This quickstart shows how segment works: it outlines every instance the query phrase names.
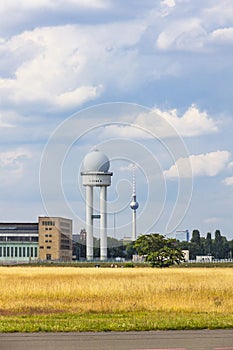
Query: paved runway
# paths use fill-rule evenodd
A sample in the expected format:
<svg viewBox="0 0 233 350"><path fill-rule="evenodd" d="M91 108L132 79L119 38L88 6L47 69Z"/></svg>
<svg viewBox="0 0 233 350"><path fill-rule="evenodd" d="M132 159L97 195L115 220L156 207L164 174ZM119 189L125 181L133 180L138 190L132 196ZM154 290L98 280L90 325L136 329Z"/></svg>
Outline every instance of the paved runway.
<svg viewBox="0 0 233 350"><path fill-rule="evenodd" d="M161 331L139 332L130 332L88 333L30 333L0 334L0 350L37 350L41 349L52 350L128 350L152 350L156 349L189 350L233 350L233 330L202 330L200 331Z"/></svg>

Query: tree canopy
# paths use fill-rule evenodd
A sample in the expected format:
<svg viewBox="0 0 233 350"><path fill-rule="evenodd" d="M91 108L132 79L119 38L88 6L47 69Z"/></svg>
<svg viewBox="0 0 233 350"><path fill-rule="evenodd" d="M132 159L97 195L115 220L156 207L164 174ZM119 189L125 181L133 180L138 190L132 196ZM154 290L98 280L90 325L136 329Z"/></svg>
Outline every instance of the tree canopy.
<svg viewBox="0 0 233 350"><path fill-rule="evenodd" d="M168 267L172 265L180 263L185 260L181 249L176 246L177 241L174 239L168 239L164 236L157 233L153 234L149 234L140 236L134 243L134 247L139 255L143 255L148 262L154 267Z"/></svg>
<svg viewBox="0 0 233 350"><path fill-rule="evenodd" d="M200 232L196 229L192 232L192 237L190 242L179 242L177 246L183 249L188 249L190 253L190 259L195 260L197 255L212 255L216 259L225 259L232 258L233 254L233 241L227 241L226 237L221 235L220 230L215 230L214 239L209 231L206 235L206 238L200 236Z"/></svg>

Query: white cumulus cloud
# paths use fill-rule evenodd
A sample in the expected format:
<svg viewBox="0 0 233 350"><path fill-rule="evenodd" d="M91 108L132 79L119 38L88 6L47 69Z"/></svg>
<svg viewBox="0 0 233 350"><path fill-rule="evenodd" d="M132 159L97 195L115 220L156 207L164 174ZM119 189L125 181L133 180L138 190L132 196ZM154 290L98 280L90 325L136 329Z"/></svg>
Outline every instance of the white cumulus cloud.
<svg viewBox="0 0 233 350"><path fill-rule="evenodd" d="M31 152L25 149L21 148L17 148L17 149L10 151L1 152L0 155L0 185L3 186L7 186L15 184L21 179L24 174L25 162L32 157L32 156Z"/></svg>
<svg viewBox="0 0 233 350"><path fill-rule="evenodd" d="M233 177L228 177L226 178L221 182L225 185L228 186L233 186Z"/></svg>
<svg viewBox="0 0 233 350"><path fill-rule="evenodd" d="M175 0L163 0L162 3L162 5L165 5L169 7L175 7L176 3L175 4Z"/></svg>
<svg viewBox="0 0 233 350"><path fill-rule="evenodd" d="M204 154L192 155L187 158L179 158L174 165L171 166L169 170L164 171L164 176L168 178L186 177L190 177L191 175L195 177L200 176L208 176L210 177L218 175L222 171L227 168L228 163L230 158L230 152L226 151L215 151L217 152L212 152ZM192 175L189 170L190 164L192 169Z"/></svg>
<svg viewBox="0 0 233 350"><path fill-rule="evenodd" d="M163 111L157 108L147 113L142 113L135 117L134 120L129 120L130 125L119 124L107 126L104 133L105 136L135 138L151 138L155 137L162 138L175 137L179 136L184 137L192 137L217 132L218 128L216 123L206 112L202 112L196 107L193 105L186 110L182 116L179 116L177 110L173 110ZM125 118L123 122L127 122Z"/></svg>
<svg viewBox="0 0 233 350"><path fill-rule="evenodd" d="M182 116L179 116L177 110L171 110L167 112L164 112L158 109L154 110L162 117L162 119L172 125L180 136L191 137L210 133L218 131L217 125L212 118L208 116L207 112L202 112L196 107L193 105L189 108L188 108Z"/></svg>
<svg viewBox="0 0 233 350"><path fill-rule="evenodd" d="M179 19L179 21L173 20L172 24L167 24L166 28L159 34L157 40L156 44L158 49L163 50L182 50L193 51L197 49L201 49L203 45L203 40L206 36L206 32L201 24L199 19L194 17L187 19Z"/></svg>
<svg viewBox="0 0 233 350"><path fill-rule="evenodd" d="M66 108L71 108L77 106L77 104L82 104L87 101L90 100L97 98L100 95L102 88L101 86L96 87L92 86L83 86L81 87L76 89L70 92L66 92L54 98L55 105L59 104L58 105L63 108L68 107Z"/></svg>
<svg viewBox="0 0 233 350"><path fill-rule="evenodd" d="M61 9L68 8L72 5L78 7L90 8L99 9L106 8L110 5L108 0L66 0L65 4L64 1L60 0L18 0L16 3L15 0L9 0L7 1L0 1L0 13L6 15L6 14L10 15L10 13L15 13L19 12L19 8L22 11L28 11L44 9L55 9L58 11Z"/></svg>
<svg viewBox="0 0 233 350"><path fill-rule="evenodd" d="M229 27L231 28L221 28L213 31L212 34L212 39L217 42L221 43L232 43L233 41L233 27Z"/></svg>
<svg viewBox="0 0 233 350"><path fill-rule="evenodd" d="M101 25L96 27L75 25L39 28L15 36L0 45L0 51L2 58L0 65L0 70L10 62L11 69L0 78L0 85L2 100L4 104L20 106L36 105L40 108L65 108L80 106L85 102L99 97L107 85L112 89L112 84L116 87L126 89L133 85L140 75L136 73L138 66L133 67L132 62L136 54L134 49L127 50L122 54L125 47L133 47L139 39L144 27L136 22L123 24L121 29L125 32L123 37L117 24ZM93 36L93 29L96 34ZM131 70L127 69L131 65Z"/></svg>

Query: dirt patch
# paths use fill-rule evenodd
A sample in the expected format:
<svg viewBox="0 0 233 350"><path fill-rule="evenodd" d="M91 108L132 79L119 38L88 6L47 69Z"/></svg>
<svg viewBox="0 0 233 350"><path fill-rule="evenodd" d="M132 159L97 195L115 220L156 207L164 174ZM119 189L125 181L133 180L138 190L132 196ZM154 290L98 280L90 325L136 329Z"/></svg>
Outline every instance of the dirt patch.
<svg viewBox="0 0 233 350"><path fill-rule="evenodd" d="M18 310L14 310L0 309L0 317L3 316L27 316L42 315L57 314L64 313L68 310L63 309L65 310L58 309L60 310L52 309L42 309L38 307L28 307L30 308L25 308Z"/></svg>

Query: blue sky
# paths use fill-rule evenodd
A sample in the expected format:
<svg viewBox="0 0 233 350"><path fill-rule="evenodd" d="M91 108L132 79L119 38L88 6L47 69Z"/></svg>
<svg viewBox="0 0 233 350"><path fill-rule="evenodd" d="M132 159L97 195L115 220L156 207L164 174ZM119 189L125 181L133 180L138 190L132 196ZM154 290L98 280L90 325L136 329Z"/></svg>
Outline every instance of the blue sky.
<svg viewBox="0 0 233 350"><path fill-rule="evenodd" d="M138 212L138 232L158 232L172 234L178 229L200 229L202 235L220 229L223 234L232 240L233 172L232 132L233 128L233 2L229 0L175 0L151 1L127 0L123 1L103 0L9 0L0 4L0 133L0 221L36 221L38 215L63 215L73 218L76 233L84 226L85 211L84 194L79 174L83 156L96 145L109 156L113 173L113 186L109 190L109 234L113 235L113 218L115 213L116 237L130 236L131 214L129 206L132 190L131 180L132 176L131 164L136 162L137 194L140 205Z"/></svg>

